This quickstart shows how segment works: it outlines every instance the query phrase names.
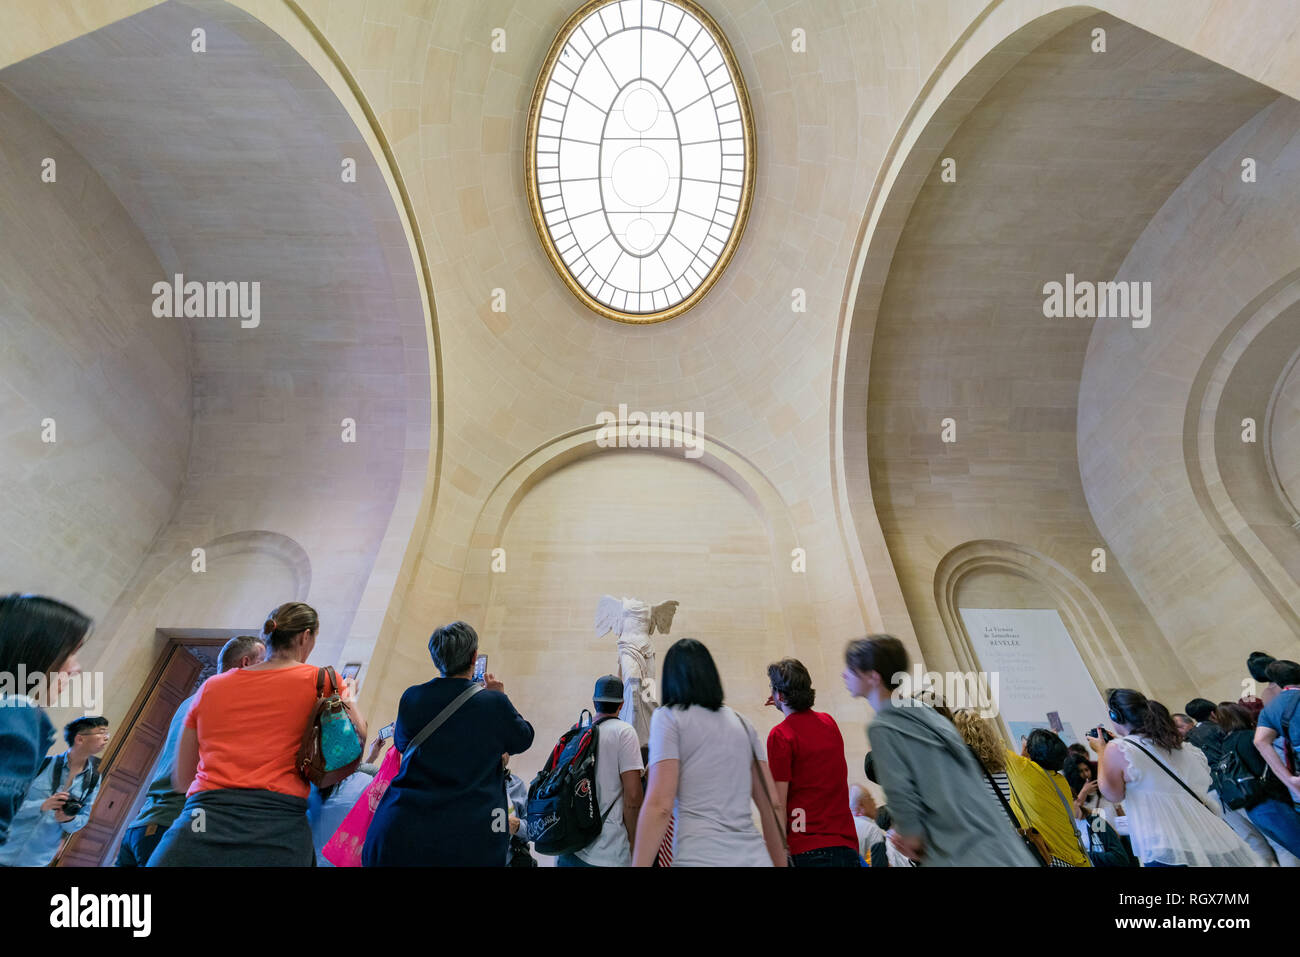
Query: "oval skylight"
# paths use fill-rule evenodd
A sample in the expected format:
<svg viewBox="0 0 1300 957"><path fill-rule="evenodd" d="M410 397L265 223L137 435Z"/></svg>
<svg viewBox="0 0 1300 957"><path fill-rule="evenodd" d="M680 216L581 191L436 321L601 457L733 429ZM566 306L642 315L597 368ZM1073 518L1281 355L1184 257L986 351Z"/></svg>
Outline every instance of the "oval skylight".
<svg viewBox="0 0 1300 957"><path fill-rule="evenodd" d="M721 30L701 8L687 0L593 0L575 13L562 28L547 57L533 97L526 148L529 201L534 221L549 258L572 291L590 308L610 318L628 322L656 322L681 314L702 298L728 264L743 231L754 177L754 130L743 79Z"/></svg>

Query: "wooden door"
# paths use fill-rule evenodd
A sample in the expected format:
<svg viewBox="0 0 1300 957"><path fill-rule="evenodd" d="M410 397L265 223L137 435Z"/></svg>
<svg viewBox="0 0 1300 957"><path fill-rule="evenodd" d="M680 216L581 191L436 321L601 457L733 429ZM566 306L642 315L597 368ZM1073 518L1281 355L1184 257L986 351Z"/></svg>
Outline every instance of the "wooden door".
<svg viewBox="0 0 1300 957"><path fill-rule="evenodd" d="M90 817L86 825L65 842L55 862L55 866L97 866L114 863L106 857L116 848L120 832L130 822L125 818L137 808L137 798L150 783L150 776L166 738L170 723L180 703L192 693L204 663L174 640L168 646L119 729L114 729L114 739L103 758L103 775Z"/></svg>

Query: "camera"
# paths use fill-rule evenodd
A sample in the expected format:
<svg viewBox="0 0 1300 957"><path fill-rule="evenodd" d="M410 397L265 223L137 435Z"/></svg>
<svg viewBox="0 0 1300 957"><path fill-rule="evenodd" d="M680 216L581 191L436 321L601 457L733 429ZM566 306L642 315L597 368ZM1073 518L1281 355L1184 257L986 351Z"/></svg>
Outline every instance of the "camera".
<svg viewBox="0 0 1300 957"><path fill-rule="evenodd" d="M61 810L65 815L74 817L79 814L83 807L83 803L81 799L70 797L64 802Z"/></svg>

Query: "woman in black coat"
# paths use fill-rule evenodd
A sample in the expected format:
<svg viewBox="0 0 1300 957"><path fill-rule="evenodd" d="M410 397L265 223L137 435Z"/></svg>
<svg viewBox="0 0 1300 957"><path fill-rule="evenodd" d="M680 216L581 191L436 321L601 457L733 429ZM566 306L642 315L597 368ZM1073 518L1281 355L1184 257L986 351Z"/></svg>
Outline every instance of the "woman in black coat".
<svg viewBox="0 0 1300 957"><path fill-rule="evenodd" d="M362 856L364 866L504 866L509 846L508 804L502 771L502 753L520 754L533 744L533 727L517 713L497 679L488 674L482 689L470 679L479 641L471 625L457 621L435 631L429 642L430 654L442 677L408 688L401 698L393 741L402 756L402 767L384 793L366 835ZM411 750L413 739L449 706L463 698L453 713L431 734Z"/></svg>

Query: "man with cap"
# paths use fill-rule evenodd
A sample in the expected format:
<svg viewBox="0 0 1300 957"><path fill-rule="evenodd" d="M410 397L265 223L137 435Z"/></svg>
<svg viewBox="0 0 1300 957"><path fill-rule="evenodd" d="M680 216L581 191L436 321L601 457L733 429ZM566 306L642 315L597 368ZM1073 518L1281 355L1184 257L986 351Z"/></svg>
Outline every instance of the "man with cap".
<svg viewBox="0 0 1300 957"><path fill-rule="evenodd" d="M643 798L642 773L644 767L636 728L618 717L624 694L623 682L614 675L606 675L596 681L593 696L596 731L596 801L603 818L603 829L591 844L571 854L559 855L556 860L557 866L627 867L631 865L631 849L635 844L635 827ZM621 815L615 812L621 806Z"/></svg>

